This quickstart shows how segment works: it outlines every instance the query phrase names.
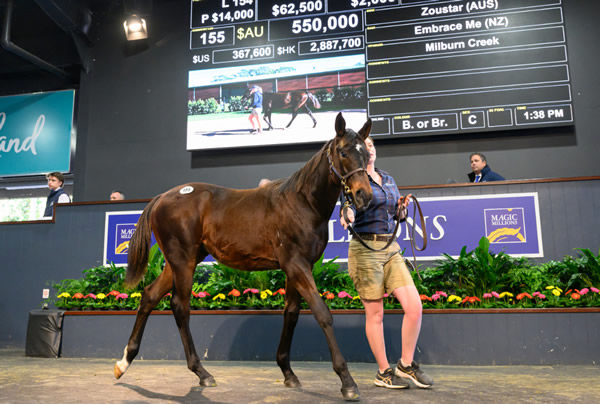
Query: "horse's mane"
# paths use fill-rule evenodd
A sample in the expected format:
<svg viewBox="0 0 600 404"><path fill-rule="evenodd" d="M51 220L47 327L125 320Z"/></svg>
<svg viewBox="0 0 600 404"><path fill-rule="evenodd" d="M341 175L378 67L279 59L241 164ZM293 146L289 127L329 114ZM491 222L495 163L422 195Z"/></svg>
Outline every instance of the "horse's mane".
<svg viewBox="0 0 600 404"><path fill-rule="evenodd" d="M333 139L323 145L319 152L315 153L311 159L302 167L281 184L280 189L283 192L289 191L296 192L301 192L303 187L307 184L311 184L315 181L314 173L321 161L321 160L333 141Z"/></svg>

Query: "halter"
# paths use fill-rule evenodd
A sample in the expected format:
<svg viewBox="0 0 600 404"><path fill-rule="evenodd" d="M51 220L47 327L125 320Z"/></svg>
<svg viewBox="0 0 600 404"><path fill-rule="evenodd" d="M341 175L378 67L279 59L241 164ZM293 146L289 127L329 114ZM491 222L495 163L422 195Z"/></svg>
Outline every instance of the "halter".
<svg viewBox="0 0 600 404"><path fill-rule="evenodd" d="M347 198L347 200L352 200L354 203L352 196L351 191L349 187L346 182L346 180L355 174L362 171L367 172L365 168L360 167L349 172L342 176L335 167L331 158L331 144L327 151L327 157L330 169L340 181L343 188L343 191Z"/></svg>

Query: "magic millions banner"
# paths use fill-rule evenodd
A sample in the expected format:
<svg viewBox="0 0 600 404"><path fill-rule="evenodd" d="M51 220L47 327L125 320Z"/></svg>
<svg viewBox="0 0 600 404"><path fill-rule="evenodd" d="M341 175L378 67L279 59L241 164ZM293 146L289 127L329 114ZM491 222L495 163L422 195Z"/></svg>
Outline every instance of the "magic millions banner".
<svg viewBox="0 0 600 404"><path fill-rule="evenodd" d="M490 240L490 250L495 253L502 252L517 257L543 257L542 237L537 193L508 194L419 198L425 219L425 229L428 239L428 245L425 251L414 251L418 260L437 260L444 253L456 258L465 245L468 251L476 248L482 236ZM113 262L118 265L126 264L128 243L141 212L106 212L106 219L104 265ZM352 235L339 224L339 204L337 204L329 221L329 240L324 254L326 261L337 257L337 261L346 261L348 248ZM398 227L397 240L407 256L412 255L409 236L411 232L410 227L415 223L410 217ZM414 232L417 246L422 245L424 231L418 224ZM205 261L214 261L210 255ZM408 212L412 212L411 205Z"/></svg>
<svg viewBox="0 0 600 404"><path fill-rule="evenodd" d="M70 172L74 103L75 90L60 91L0 97L0 177L42 174L55 171L64 172Z"/></svg>

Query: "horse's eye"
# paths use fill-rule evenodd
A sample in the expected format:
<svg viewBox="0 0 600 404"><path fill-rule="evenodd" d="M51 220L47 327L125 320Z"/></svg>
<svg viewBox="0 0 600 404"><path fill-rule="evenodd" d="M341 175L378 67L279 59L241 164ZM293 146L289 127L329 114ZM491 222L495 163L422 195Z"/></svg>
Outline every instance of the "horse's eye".
<svg viewBox="0 0 600 404"><path fill-rule="evenodd" d="M342 150L340 151L340 155L342 158L346 158L347 156L346 152Z"/></svg>

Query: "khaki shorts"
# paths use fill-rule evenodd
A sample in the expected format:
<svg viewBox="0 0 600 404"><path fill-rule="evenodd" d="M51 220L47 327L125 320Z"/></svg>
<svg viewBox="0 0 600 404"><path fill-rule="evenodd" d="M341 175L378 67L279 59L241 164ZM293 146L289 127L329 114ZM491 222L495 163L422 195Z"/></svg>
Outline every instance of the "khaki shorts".
<svg viewBox="0 0 600 404"><path fill-rule="evenodd" d="M400 246L395 241L385 250L376 252L369 250L365 247L356 239L352 239L348 251L348 272L360 297L367 300L375 300L383 298L385 292L391 294L396 288L406 286L415 285L403 257L400 252ZM376 249L384 247L386 243L385 241L365 241L365 243L371 247Z"/></svg>

